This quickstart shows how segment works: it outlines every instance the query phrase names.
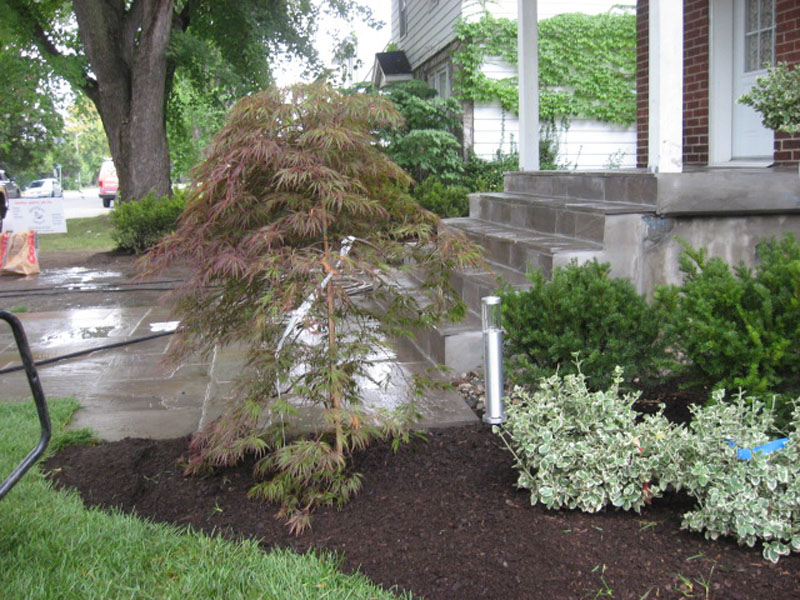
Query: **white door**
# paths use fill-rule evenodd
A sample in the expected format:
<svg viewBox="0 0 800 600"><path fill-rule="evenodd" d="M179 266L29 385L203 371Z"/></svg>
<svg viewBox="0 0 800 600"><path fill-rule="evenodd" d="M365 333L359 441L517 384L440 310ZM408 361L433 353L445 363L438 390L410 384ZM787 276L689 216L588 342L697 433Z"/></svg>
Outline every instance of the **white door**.
<svg viewBox="0 0 800 600"><path fill-rule="evenodd" d="M757 77L766 73L765 64L774 65L775 10L774 0L734 0L733 32L732 117L732 159L773 159L773 132L761 125L761 116L753 109L737 102L739 97L751 89Z"/></svg>

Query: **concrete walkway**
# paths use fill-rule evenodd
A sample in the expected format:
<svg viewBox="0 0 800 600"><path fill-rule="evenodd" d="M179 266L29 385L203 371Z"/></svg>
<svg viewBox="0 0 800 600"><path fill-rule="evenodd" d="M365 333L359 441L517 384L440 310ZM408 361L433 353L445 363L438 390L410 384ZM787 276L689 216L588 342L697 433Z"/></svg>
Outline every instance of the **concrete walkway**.
<svg viewBox="0 0 800 600"><path fill-rule="evenodd" d="M70 427L91 427L104 440L118 440L126 437L169 438L192 433L218 416L233 395L236 381L244 366L244 351L235 349L219 349L206 359L197 358L180 365L169 365L163 360L175 336L167 336L108 350L103 350L40 367L39 374L47 398L74 397L81 405ZM125 306L87 306L86 301L78 308L18 313L36 361L43 360L174 329L177 323L168 308L151 304L139 306L125 293ZM408 342L388 350L376 349L374 376L379 382L391 375L392 383L385 387L365 380L361 387L367 408L396 408L406 401L408 377L431 366L418 358ZM456 391L436 391L417 402L422 427L446 426L473 422L477 419ZM0 278L0 310L25 303L18 299L5 301L1 293L17 288L21 290L44 289L57 280L60 287L72 285L51 273L24 279ZM32 401L24 371L0 375L0 401ZM21 363L9 326L0 320L0 370ZM108 273L90 280L106 301L112 294L103 290L125 280L120 274ZM306 418L313 420L314 416L307 411ZM81 284L72 282L75 291Z"/></svg>

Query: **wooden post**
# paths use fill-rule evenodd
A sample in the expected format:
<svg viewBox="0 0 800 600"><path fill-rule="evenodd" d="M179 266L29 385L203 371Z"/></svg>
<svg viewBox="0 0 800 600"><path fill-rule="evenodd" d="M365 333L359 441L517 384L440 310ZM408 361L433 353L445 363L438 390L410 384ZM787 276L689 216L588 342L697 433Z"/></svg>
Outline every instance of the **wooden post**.
<svg viewBox="0 0 800 600"><path fill-rule="evenodd" d="M530 171L539 170L539 95L538 72L538 47L537 0L518 0L518 62L519 84L519 105L520 167L522 171Z"/></svg>
<svg viewBox="0 0 800 600"><path fill-rule="evenodd" d="M683 98L683 0L658 0L649 2L649 126L648 169L655 173L678 173L682 172Z"/></svg>

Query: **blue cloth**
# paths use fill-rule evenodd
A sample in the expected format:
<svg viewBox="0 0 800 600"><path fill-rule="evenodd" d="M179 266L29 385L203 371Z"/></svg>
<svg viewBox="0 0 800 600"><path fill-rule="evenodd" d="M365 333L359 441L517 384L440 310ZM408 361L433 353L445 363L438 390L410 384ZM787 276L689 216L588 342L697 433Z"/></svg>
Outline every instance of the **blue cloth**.
<svg viewBox="0 0 800 600"><path fill-rule="evenodd" d="M737 451L737 457L741 460L748 460L752 458L754 452L765 454L769 454L775 451L782 449L790 441L789 438L780 438L755 447L754 449L738 448ZM736 444L730 440L726 440L729 445L736 448Z"/></svg>

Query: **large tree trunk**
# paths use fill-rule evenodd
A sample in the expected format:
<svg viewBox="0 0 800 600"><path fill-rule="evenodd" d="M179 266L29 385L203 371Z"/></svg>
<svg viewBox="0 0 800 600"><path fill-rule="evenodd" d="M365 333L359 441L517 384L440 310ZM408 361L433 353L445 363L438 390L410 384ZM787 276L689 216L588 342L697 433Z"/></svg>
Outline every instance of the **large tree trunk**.
<svg viewBox="0 0 800 600"><path fill-rule="evenodd" d="M87 93L97 107L105 129L120 182L120 194L124 200L139 200L149 192L167 196L171 191L169 161L165 121L167 62L166 52L173 21L173 0L136 0L125 10L125 0L72 0L87 58L97 81L97 87L88 89Z"/></svg>

